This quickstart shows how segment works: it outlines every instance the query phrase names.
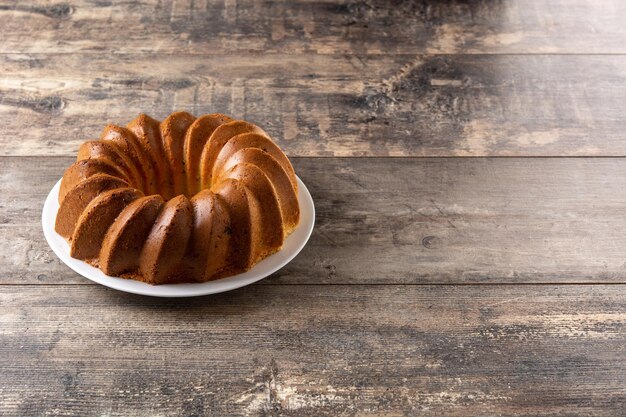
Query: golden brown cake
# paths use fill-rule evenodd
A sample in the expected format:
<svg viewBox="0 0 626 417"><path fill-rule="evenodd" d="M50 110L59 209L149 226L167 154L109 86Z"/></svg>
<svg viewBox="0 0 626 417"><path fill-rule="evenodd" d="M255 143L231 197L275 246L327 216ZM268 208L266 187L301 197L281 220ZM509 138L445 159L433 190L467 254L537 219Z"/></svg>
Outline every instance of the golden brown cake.
<svg viewBox="0 0 626 417"><path fill-rule="evenodd" d="M154 284L181 282L202 282L235 274L247 270L264 258L280 249L285 239L299 223L298 191L295 173L288 158L263 130L252 124L219 114L210 114L196 118L185 112L171 113L162 123L142 114L125 127L110 125L105 128L99 140L84 142L79 149L77 161L66 170L61 183L55 230L70 242L71 256L97 266L108 275L135 279Z"/></svg>

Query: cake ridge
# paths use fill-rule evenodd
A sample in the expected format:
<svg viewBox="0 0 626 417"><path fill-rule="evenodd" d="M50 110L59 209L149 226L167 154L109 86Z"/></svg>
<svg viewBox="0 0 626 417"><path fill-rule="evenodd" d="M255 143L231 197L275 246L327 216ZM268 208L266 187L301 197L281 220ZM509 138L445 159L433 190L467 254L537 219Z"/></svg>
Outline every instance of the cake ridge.
<svg viewBox="0 0 626 417"><path fill-rule="evenodd" d="M154 163L156 177L155 182L158 193L167 198L171 195L170 189L168 185L168 179L171 174L169 168L169 164L165 163L165 152L163 146L163 142L160 129L160 123L156 120L147 115L142 113L125 126L135 134L143 148L145 153L151 157Z"/></svg>
<svg viewBox="0 0 626 417"><path fill-rule="evenodd" d="M154 172L154 165L151 158L147 158L141 151L141 146L136 135L127 128L110 124L103 129L99 140L109 140L116 144L121 148L125 148L124 150L129 153L129 157L136 166L140 168L139 171L141 182L141 188L146 193L154 193L158 192L156 185L153 180Z"/></svg>
<svg viewBox="0 0 626 417"><path fill-rule="evenodd" d="M195 194L201 191L201 182L199 165L201 154L207 141L213 133L220 125L233 121L229 116L219 114L209 114L198 117L187 130L185 137L183 148L183 162L187 176L187 189L190 194Z"/></svg>
<svg viewBox="0 0 626 417"><path fill-rule="evenodd" d="M170 167L171 177L172 197L181 194L187 195L186 187L186 173L184 169L183 158L183 149L186 132L191 125L195 121L195 117L186 112L174 112L161 122L160 127L161 137L165 154Z"/></svg>

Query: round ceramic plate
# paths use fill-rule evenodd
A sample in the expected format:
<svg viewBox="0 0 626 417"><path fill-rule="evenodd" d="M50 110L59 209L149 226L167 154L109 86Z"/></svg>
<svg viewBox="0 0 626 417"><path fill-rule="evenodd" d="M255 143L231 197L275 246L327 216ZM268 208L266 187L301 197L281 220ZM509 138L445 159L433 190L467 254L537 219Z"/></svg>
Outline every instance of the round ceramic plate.
<svg viewBox="0 0 626 417"><path fill-rule="evenodd" d="M288 236L282 249L278 252L266 258L244 273L221 279L204 283L152 285L132 280L107 276L101 270L70 256L70 247L66 240L54 231L54 227L57 212L59 208L58 195L61 181L59 180L49 193L45 202L42 215L42 222L44 234L48 243L57 256L72 269L81 275L95 282L114 289L131 293L161 297L186 297L206 295L228 291L248 285L260 280L275 272L287 264L303 249L313 230L315 218L315 211L313 201L308 190L302 181L298 177L299 195L299 201L301 214L300 223L294 232Z"/></svg>

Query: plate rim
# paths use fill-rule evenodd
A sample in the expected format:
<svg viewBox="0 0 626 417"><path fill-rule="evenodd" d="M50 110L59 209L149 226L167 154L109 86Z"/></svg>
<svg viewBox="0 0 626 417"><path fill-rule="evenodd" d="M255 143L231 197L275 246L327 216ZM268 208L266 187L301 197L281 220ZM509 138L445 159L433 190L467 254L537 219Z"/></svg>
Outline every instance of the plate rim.
<svg viewBox="0 0 626 417"><path fill-rule="evenodd" d="M301 179L296 175L298 186L298 197L301 215L300 222L296 228L287 238L281 250L258 263L249 270L245 272L221 279L199 283L166 284L156 285L149 284L139 281L105 275L99 268L94 267L83 261L70 257L69 252L69 243L54 230L54 224L58 210L58 194L62 178L57 181L46 197L42 211L42 226L45 238L49 246L62 263L86 279L109 288L124 292L147 296L170 298L192 297L216 294L233 290L255 283L267 277L281 269L294 259L306 245L311 235L315 225L315 206L309 190ZM300 240L289 242L295 246L289 252L285 252L287 240L300 237ZM270 265L264 272L258 272L260 266L266 265L269 261ZM64 244L60 243L59 238Z"/></svg>

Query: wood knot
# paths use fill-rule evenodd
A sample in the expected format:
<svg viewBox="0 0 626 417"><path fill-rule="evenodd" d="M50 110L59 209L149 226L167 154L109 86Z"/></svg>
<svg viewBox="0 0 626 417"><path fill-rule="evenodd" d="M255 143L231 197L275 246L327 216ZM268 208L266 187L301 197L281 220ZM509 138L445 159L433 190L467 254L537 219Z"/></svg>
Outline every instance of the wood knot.
<svg viewBox="0 0 626 417"><path fill-rule="evenodd" d="M60 113L65 106L65 102L62 97L56 96L48 96L50 97L45 97L34 103L33 107L32 105L33 110L39 113Z"/></svg>
<svg viewBox="0 0 626 417"><path fill-rule="evenodd" d="M57 4L42 8L41 13L46 16L51 18L62 19L66 19L70 17L74 10L72 6L66 3L60 3L62 4Z"/></svg>
<svg viewBox="0 0 626 417"><path fill-rule="evenodd" d="M434 249L439 241L440 240L436 237L431 235L424 237L421 242L422 246L423 246L428 249Z"/></svg>

